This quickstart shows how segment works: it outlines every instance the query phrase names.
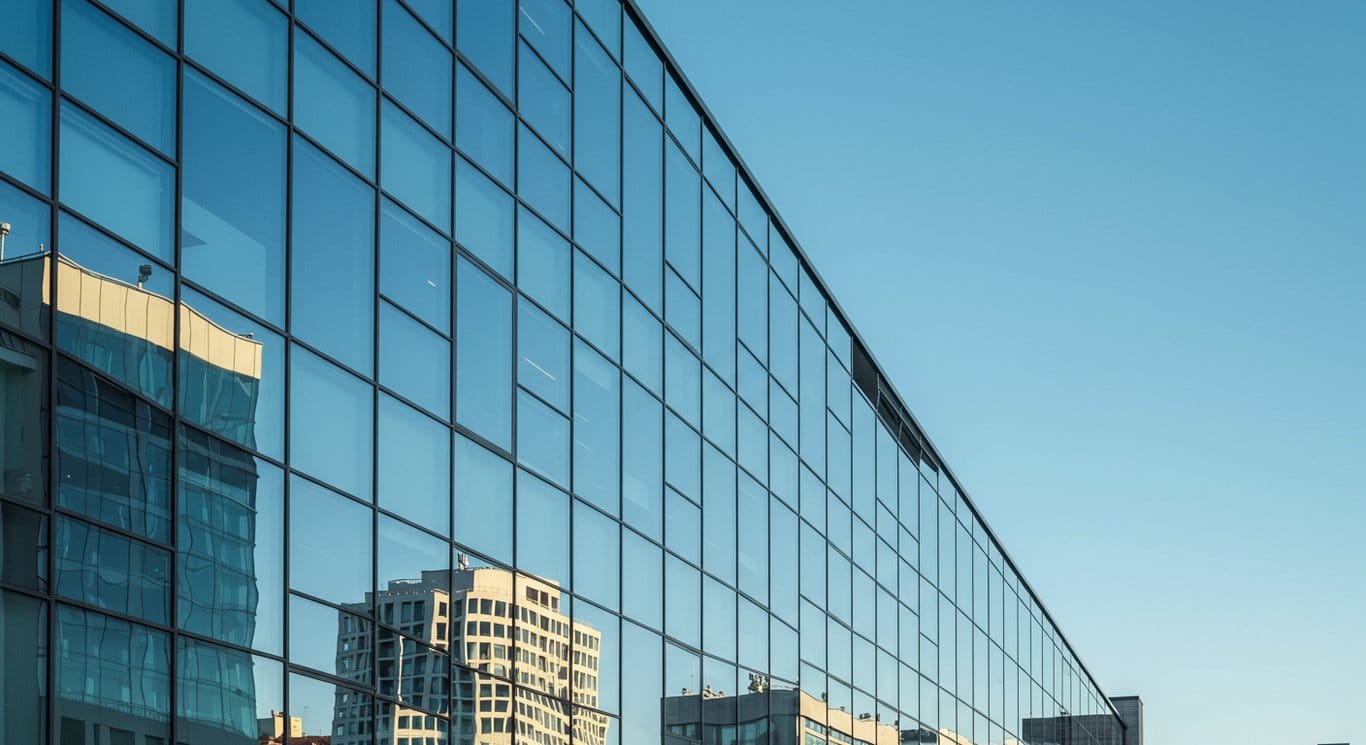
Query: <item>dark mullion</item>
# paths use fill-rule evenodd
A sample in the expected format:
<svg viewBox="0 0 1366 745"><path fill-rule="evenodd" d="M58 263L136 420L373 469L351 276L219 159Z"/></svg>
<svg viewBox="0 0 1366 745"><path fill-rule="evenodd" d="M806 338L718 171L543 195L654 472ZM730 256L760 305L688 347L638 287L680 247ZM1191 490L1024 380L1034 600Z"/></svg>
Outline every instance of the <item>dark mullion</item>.
<svg viewBox="0 0 1366 745"><path fill-rule="evenodd" d="M42 729L50 740L56 740L52 725L56 720L56 696L50 693L59 689L57 673L58 669L59 629L56 596L56 521L50 510L56 502L55 493L60 482L59 443L57 428L57 362L55 349L57 342L57 313L50 308L47 320L47 376L45 396L48 406L42 415L46 417L48 459L44 506L48 511L45 529L47 542L45 599L47 653L44 668L46 688L49 692L43 705L45 721ZM60 184L61 43L62 2L51 0L52 4L50 127L50 195L44 199L49 209L51 243L44 260L49 263L48 291L54 305L59 289L57 266L59 238L59 213L57 207Z"/></svg>
<svg viewBox="0 0 1366 745"><path fill-rule="evenodd" d="M379 352L378 333L379 323L380 231L383 197L380 185L383 172L383 157L382 136L384 101L383 91L384 25L383 0L378 0L376 11L376 79L379 84L374 112L374 171L372 245L371 331L372 363L370 389L372 414L371 429L371 495L370 514L372 531L370 550L371 578L370 585L372 590L369 613L375 620L369 631L371 648L377 655L379 636L378 622L379 590L379 514L380 494L379 471L379 395L377 387L379 368ZM375 667L370 684L366 690L371 697L370 724L372 735L377 734L380 715L378 660L377 656L371 662Z"/></svg>
<svg viewBox="0 0 1366 745"><path fill-rule="evenodd" d="M177 164L177 160L172 156L166 154L139 136L134 134L123 126L115 122L97 109L66 91L62 91L59 98L113 131L164 163L174 168ZM181 108L177 101L177 112ZM177 82L177 89L181 84Z"/></svg>

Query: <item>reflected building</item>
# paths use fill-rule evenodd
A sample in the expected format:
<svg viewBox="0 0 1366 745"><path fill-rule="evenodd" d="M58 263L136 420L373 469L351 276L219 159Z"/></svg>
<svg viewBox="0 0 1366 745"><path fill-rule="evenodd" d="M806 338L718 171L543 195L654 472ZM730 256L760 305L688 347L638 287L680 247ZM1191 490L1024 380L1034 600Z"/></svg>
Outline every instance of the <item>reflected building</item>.
<svg viewBox="0 0 1366 745"><path fill-rule="evenodd" d="M845 745L897 745L906 740L895 724L882 722L870 714L856 715L842 708L832 708L828 703L805 691L797 689L771 690L762 676L754 676L748 693L733 695L705 690L664 697L662 703L666 745L824 745L828 743L841 743Z"/></svg>

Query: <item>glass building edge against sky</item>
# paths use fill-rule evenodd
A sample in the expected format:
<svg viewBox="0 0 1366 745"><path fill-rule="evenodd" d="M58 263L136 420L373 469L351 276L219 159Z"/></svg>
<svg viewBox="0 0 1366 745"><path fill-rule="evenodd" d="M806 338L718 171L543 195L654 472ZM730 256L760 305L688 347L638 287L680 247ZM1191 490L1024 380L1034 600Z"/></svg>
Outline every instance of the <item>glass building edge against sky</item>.
<svg viewBox="0 0 1366 745"><path fill-rule="evenodd" d="M936 469L949 479L1000 552L1004 561L1013 569L1039 609L1057 630L1059 638L1082 667L1098 691L1104 692L1045 605L978 508L925 429L921 426L874 354L827 285L820 273L745 161L671 52L636 0L621 0L624 7L645 32L649 41L661 56L668 72L672 73L693 105L697 107L705 122L737 169L737 178L750 188L771 221L777 228L796 255L801 267L811 275L824 298L859 350L870 362L877 376L878 390L893 399L901 419L914 433L922 447L931 454ZM1119 713L1106 695L1101 695L1113 715L1119 718Z"/></svg>

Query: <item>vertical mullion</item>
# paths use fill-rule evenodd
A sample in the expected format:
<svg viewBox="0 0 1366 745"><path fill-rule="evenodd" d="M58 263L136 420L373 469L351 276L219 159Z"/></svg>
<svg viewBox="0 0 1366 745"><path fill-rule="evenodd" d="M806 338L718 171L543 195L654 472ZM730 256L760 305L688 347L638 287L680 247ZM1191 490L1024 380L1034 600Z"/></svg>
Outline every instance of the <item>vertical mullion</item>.
<svg viewBox="0 0 1366 745"><path fill-rule="evenodd" d="M169 742L177 743L178 707L178 597L180 521L179 508L179 480L181 413L179 402L179 344L181 328L182 288L180 280L182 268L182 212L184 139L183 135L184 111L185 0L177 2L175 133L175 162L173 216L174 225L172 240L174 276L172 289L174 301L173 332L171 358L172 430L169 435L170 465L169 482L172 545L170 595L170 635L168 688L169 692Z"/></svg>
<svg viewBox="0 0 1366 745"><path fill-rule="evenodd" d="M49 206L50 238L46 260L49 268L48 287L50 306L47 322L47 389L43 394L48 402L47 421L48 472L45 498L47 546L56 547L56 522L52 513L57 486L60 482L57 424L58 420L57 369L57 328L58 268L59 212L57 208L60 183L60 109L62 3L58 0L51 0L53 13L50 60L51 65L50 178ZM58 626L57 607L54 600L46 599L43 607L46 611L47 658L44 671L48 694L44 703L45 731L50 740L55 739L53 724L56 718L56 697L51 693L57 689L57 652ZM47 594L55 597L56 550L48 550L46 558Z"/></svg>
<svg viewBox="0 0 1366 745"><path fill-rule="evenodd" d="M379 536L378 532L379 476L379 392L377 387L379 347L378 337L379 315L379 243L380 215L383 197L380 184L382 175L383 55L384 40L383 31L385 3L377 0L376 15L375 104L374 117L374 157L375 169L373 193L372 256L372 295L370 299L372 315L371 343L372 347L371 391L372 405L371 479L372 498L370 507L372 532L370 551L372 600L369 611L374 620L370 626L371 648L377 652L379 636L378 599L379 571L378 566ZM382 703L378 696L379 681L377 673L378 659L372 658L371 663L375 668L369 691L372 703L370 715L372 736L377 733Z"/></svg>
<svg viewBox="0 0 1366 745"><path fill-rule="evenodd" d="M293 550L289 540L290 532L292 496L292 480L289 469L292 433L291 410L292 304L293 175L295 130L294 125L294 57L297 28L293 15L295 0L290 0L287 40L286 83L286 151L284 263L285 284L283 301L284 317L282 322L284 355L284 429L282 461L284 462L282 492L283 496L282 515L284 537L282 555L282 587L278 589L282 603L282 629L281 652L286 662L282 665L281 696L285 741L289 742L289 722L293 715L289 683L292 672L290 666L290 641L291 607L289 587L291 583L290 558Z"/></svg>

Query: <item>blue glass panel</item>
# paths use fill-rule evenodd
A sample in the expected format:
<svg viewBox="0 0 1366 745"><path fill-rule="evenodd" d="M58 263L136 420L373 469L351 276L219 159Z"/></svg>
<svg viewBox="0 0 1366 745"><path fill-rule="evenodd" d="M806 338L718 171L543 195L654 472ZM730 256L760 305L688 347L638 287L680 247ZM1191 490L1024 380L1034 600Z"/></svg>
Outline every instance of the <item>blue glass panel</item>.
<svg viewBox="0 0 1366 745"><path fill-rule="evenodd" d="M624 68L641 93L656 111L663 111L663 64L644 34L634 22L626 22L624 32Z"/></svg>
<svg viewBox="0 0 1366 745"><path fill-rule="evenodd" d="M575 167L613 204L619 203L621 135L621 78L619 68L581 24L576 24L575 40L574 95L574 139ZM617 0L610 0L613 6Z"/></svg>
<svg viewBox="0 0 1366 745"><path fill-rule="evenodd" d="M383 302L380 307L379 380L381 384L444 419L449 419L451 387L450 364L450 342L389 303Z"/></svg>
<svg viewBox="0 0 1366 745"><path fill-rule="evenodd" d="M738 336L761 363L768 358L768 269L764 260L747 241L741 241L738 247L737 278Z"/></svg>
<svg viewBox="0 0 1366 745"><path fill-rule="evenodd" d="M167 740L170 714L170 638L168 634L122 620L61 605L57 611L57 631L53 651L55 655L55 694L51 698L54 715L54 742L85 743L89 728L113 729L132 726L144 737Z"/></svg>
<svg viewBox="0 0 1366 745"><path fill-rule="evenodd" d="M633 94L625 96L623 155L623 279L645 304L659 312L662 308L663 218L664 220L662 126L639 97Z"/></svg>
<svg viewBox="0 0 1366 745"><path fill-rule="evenodd" d="M277 654L283 650L282 608L284 588L284 472L241 449L186 428L180 438L179 480L178 623L180 628L234 644Z"/></svg>
<svg viewBox="0 0 1366 745"><path fill-rule="evenodd" d="M511 450L512 362L512 309L510 293L469 261L459 260L457 272L457 331L456 412L458 421L502 448Z"/></svg>
<svg viewBox="0 0 1366 745"><path fill-rule="evenodd" d="M407 0L407 4L431 27L449 44L452 40L453 3L448 0Z"/></svg>
<svg viewBox="0 0 1366 745"><path fill-rule="evenodd" d="M60 170L62 202L103 225L153 255L169 263L173 260L174 171L171 166L69 104L63 104L61 112L61 155Z"/></svg>
<svg viewBox="0 0 1366 745"><path fill-rule="evenodd" d="M450 489L450 431L447 426L387 395L380 397L378 428L378 452L379 506L443 535L448 534L451 502ZM424 569L437 569L435 564Z"/></svg>
<svg viewBox="0 0 1366 745"><path fill-rule="evenodd" d="M381 187L442 230L450 230L452 197L451 180L451 152L442 142L387 100L383 105L382 124L382 154Z"/></svg>
<svg viewBox="0 0 1366 745"><path fill-rule="evenodd" d="M514 170L515 121L512 111L463 64L458 64L456 87L457 100L455 141L458 148L492 175L509 187L513 186Z"/></svg>
<svg viewBox="0 0 1366 745"><path fill-rule="evenodd" d="M518 397L517 456L520 464L567 488L569 483L570 446L569 442L570 428L568 419L524 391L519 391Z"/></svg>
<svg viewBox="0 0 1366 745"><path fill-rule="evenodd" d="M734 220L711 192L707 191L704 196L703 296L706 300L702 307L703 325L702 348L704 360L728 382L734 382L736 359L736 263L735 248L736 232Z"/></svg>
<svg viewBox="0 0 1366 745"><path fill-rule="evenodd" d="M576 252L574 272L574 330L615 360L619 358L620 324L620 287L616 280L581 252Z"/></svg>
<svg viewBox="0 0 1366 745"><path fill-rule="evenodd" d="M690 645L701 645L701 619L698 610L701 606L701 577L698 571L674 556L666 554L665 561L665 610L666 614L665 627L668 634Z"/></svg>
<svg viewBox="0 0 1366 745"><path fill-rule="evenodd" d="M526 300L522 300L519 307L517 340L518 352L518 367L517 376L519 384L562 412L567 413L569 408L570 371L570 340L568 330Z"/></svg>
<svg viewBox="0 0 1366 745"><path fill-rule="evenodd" d="M725 205L732 208L735 203L736 189L736 167L721 147L715 135L708 128L703 130L703 171L706 179L720 196Z"/></svg>
<svg viewBox="0 0 1366 745"><path fill-rule="evenodd" d="M619 587L621 573L620 560L620 527L617 522L577 500L574 504L573 527L574 538L573 565L573 579L574 591L610 608L616 608L619 603L620 592ZM581 620L576 608L576 622Z"/></svg>
<svg viewBox="0 0 1366 745"><path fill-rule="evenodd" d="M579 0L575 7L597 36L614 57L621 57L621 49L622 10L619 0Z"/></svg>
<svg viewBox="0 0 1366 745"><path fill-rule="evenodd" d="M769 368L774 377L791 393L797 392L797 350L798 314L796 302L779 281L776 275L770 274L769 311L769 325L770 353Z"/></svg>
<svg viewBox="0 0 1366 745"><path fill-rule="evenodd" d="M658 539L662 538L663 470L663 436L662 405L644 389L629 380L623 384L622 409L622 515L624 520L649 536Z"/></svg>
<svg viewBox="0 0 1366 745"><path fill-rule="evenodd" d="M514 261L514 198L462 158L457 162L455 205L455 240L508 280L513 277Z"/></svg>
<svg viewBox="0 0 1366 745"><path fill-rule="evenodd" d="M5 688L5 706L8 711L43 712L49 699L49 626L47 601L0 588L0 622L3 626L6 649L3 669L7 680L25 680L27 685L10 685ZM46 715L12 716L0 721L0 741L8 743L47 743L47 719ZM9 514L9 505L0 506ZM4 12L4 3L0 3L0 12Z"/></svg>
<svg viewBox="0 0 1366 745"><path fill-rule="evenodd" d="M666 482L688 497L700 501L701 463L701 439L699 435L672 412L665 412L665 472Z"/></svg>
<svg viewBox="0 0 1366 745"><path fill-rule="evenodd" d="M6 122L6 144L0 151L0 170L46 194L50 188L51 126L51 94L48 89L36 83L6 63L0 61L0 119Z"/></svg>
<svg viewBox="0 0 1366 745"><path fill-rule="evenodd" d="M177 44L179 9L176 3L163 0L103 0L104 4L151 35L170 48L175 48Z"/></svg>
<svg viewBox="0 0 1366 745"><path fill-rule="evenodd" d="M286 136L284 127L209 80L191 71L185 79L182 226L182 265L184 275L226 299L276 325L284 326Z"/></svg>
<svg viewBox="0 0 1366 745"><path fill-rule="evenodd" d="M456 23L457 35L457 46L483 73L492 83L510 96L513 90L514 47L516 12L513 0L484 0L480 2L458 2Z"/></svg>
<svg viewBox="0 0 1366 745"><path fill-rule="evenodd" d="M702 311L700 299L671 268L666 274L665 284L666 294L665 302L666 312L666 322L689 344L696 348L701 348L701 319Z"/></svg>
<svg viewBox="0 0 1366 745"><path fill-rule="evenodd" d="M769 497L763 487L747 476L742 475L739 480L737 507L737 527L740 537L738 552L738 588L759 600L766 600L768 596L768 517Z"/></svg>
<svg viewBox="0 0 1366 745"><path fill-rule="evenodd" d="M701 564L701 511L699 507L670 487L666 492L665 515L665 536L667 548L687 560L697 564Z"/></svg>
<svg viewBox="0 0 1366 745"><path fill-rule="evenodd" d="M6 32L0 35L0 50L44 77L50 77L52 60L53 18L53 3L28 0L0 0L0 18L5 18Z"/></svg>
<svg viewBox="0 0 1366 745"><path fill-rule="evenodd" d="M662 395L663 365L662 356L663 331L661 322L632 296L628 294L623 296L623 316L622 320L623 350L623 368L645 386L656 393Z"/></svg>
<svg viewBox="0 0 1366 745"><path fill-rule="evenodd" d="M291 351L290 442L291 463L297 468L364 499L369 499L372 493L373 389L365 382L296 345Z"/></svg>
<svg viewBox="0 0 1366 745"><path fill-rule="evenodd" d="M365 602L372 586L374 512L365 506L300 477L292 475L289 480L289 519L288 542L290 548L289 587L338 604L359 604ZM369 607L361 606L368 615Z"/></svg>
<svg viewBox="0 0 1366 745"><path fill-rule="evenodd" d="M577 243L595 257L614 274L620 273L620 243L621 235L620 218L583 180L575 178L574 203L574 237Z"/></svg>
<svg viewBox="0 0 1366 745"><path fill-rule="evenodd" d="M800 355L799 436L801 457L820 476L825 475L826 400L825 370L826 352L825 346L808 321L803 318L800 328ZM842 495L848 495L848 479L842 484L830 484Z"/></svg>
<svg viewBox="0 0 1366 745"><path fill-rule="evenodd" d="M518 71L518 92L517 101L519 113L550 145L565 158L569 157L571 121L570 92L565 86L527 45L521 44L519 48Z"/></svg>
<svg viewBox="0 0 1366 745"><path fill-rule="evenodd" d="M377 588L381 593L375 612L380 622L392 626L406 625L411 622L425 622L438 615L438 608L431 608L431 616L423 606L426 601L422 598L410 603L395 600L395 595L420 591L425 594L435 589L443 593L449 586L450 546L445 540L381 514L378 518L376 550ZM447 524L444 520L439 524L423 524L424 528L445 533ZM418 636L421 641L434 640L434 634ZM442 440L441 445L449 457L448 441ZM449 493L444 496L445 509L449 511ZM388 632L381 631L381 639L392 638ZM381 686L387 684L381 672ZM404 677L410 677L413 671L406 671ZM407 628L416 633L416 626Z"/></svg>
<svg viewBox="0 0 1366 745"><path fill-rule="evenodd" d="M519 569L537 577L567 583L569 571L569 533L570 501L567 495L526 472L519 471L517 477L517 563Z"/></svg>
<svg viewBox="0 0 1366 745"><path fill-rule="evenodd" d="M51 247L50 210L47 204L0 180L0 214L6 215L4 220L11 225L11 230L5 241L5 257L10 259L39 253L47 250Z"/></svg>
<svg viewBox="0 0 1366 745"><path fill-rule="evenodd" d="M762 481L766 480L769 454L771 446L769 433L763 421L747 407L740 407L738 416L737 459L741 467Z"/></svg>
<svg viewBox="0 0 1366 745"><path fill-rule="evenodd" d="M219 0L188 0L185 4L185 52L226 81L282 115L286 110L288 71L288 18L272 5L264 2L223 2Z"/></svg>
<svg viewBox="0 0 1366 745"><path fill-rule="evenodd" d="M751 241L755 243L761 254L767 257L768 251L768 232L767 215L747 183L742 179L738 179L737 215L742 226Z"/></svg>
<svg viewBox="0 0 1366 745"><path fill-rule="evenodd" d="M568 80L570 75L570 25L573 15L568 5L562 0L519 0L519 30L522 37L528 41L563 79Z"/></svg>
<svg viewBox="0 0 1366 745"><path fill-rule="evenodd" d="M444 333L450 332L451 284L451 253L449 241L391 202L384 200L381 204L380 245L380 290L384 295Z"/></svg>
<svg viewBox="0 0 1366 745"><path fill-rule="evenodd" d="M581 342L574 346L574 374L573 491L614 515L619 513L619 448L620 428L619 421L620 373L617 367Z"/></svg>
<svg viewBox="0 0 1366 745"><path fill-rule="evenodd" d="M375 168L375 118L376 92L364 80L306 34L296 34L294 64L294 119L296 125L322 145L368 176L373 176Z"/></svg>
<svg viewBox="0 0 1366 745"><path fill-rule="evenodd" d="M773 271L794 296L798 291L798 283L799 263L795 253L781 233L776 223L769 223L770 260Z"/></svg>
<svg viewBox="0 0 1366 745"><path fill-rule="evenodd" d="M56 560L55 567L55 591L57 595L162 625L169 623L171 560L169 551L58 514L55 519Z"/></svg>
<svg viewBox="0 0 1366 745"><path fill-rule="evenodd" d="M703 375L703 434L725 452L733 456L736 448L736 396L711 370L704 368Z"/></svg>
<svg viewBox="0 0 1366 745"><path fill-rule="evenodd" d="M511 563L512 555L513 529L512 509L513 501L513 467L509 462L467 438L457 434L454 449L454 478L455 540L494 559Z"/></svg>
<svg viewBox="0 0 1366 745"><path fill-rule="evenodd" d="M414 113L439 133L448 138L451 132L452 59L448 49L395 0L383 0L382 86Z"/></svg>
<svg viewBox="0 0 1366 745"><path fill-rule="evenodd" d="M682 86L674 76L666 73L665 78L665 118L669 129L677 139L694 164L700 162L700 149L701 127L700 116L683 91Z"/></svg>
<svg viewBox="0 0 1366 745"><path fill-rule="evenodd" d="M734 464L713 447L704 447L703 465L703 561L705 569L731 584L735 581L737 540L736 531L736 469Z"/></svg>
<svg viewBox="0 0 1366 745"><path fill-rule="evenodd" d="M525 125L518 129L518 195L556 228L568 233L570 228L570 216L571 174L569 168L538 138Z"/></svg>
<svg viewBox="0 0 1366 745"><path fill-rule="evenodd" d="M243 741L258 738L261 721L270 722L271 712L283 710L283 662L182 637L178 640L177 655L176 706L179 732L193 733L193 738L208 737Z"/></svg>
<svg viewBox="0 0 1366 745"><path fill-rule="evenodd" d="M622 610L625 615L642 623L655 627L663 627L662 589L663 581L663 551L631 530L623 530L622 535L622 587L631 588L622 599ZM659 650L658 638L651 635L654 640L653 652L636 657L640 665L657 665ZM623 681L623 708L629 707L628 698L632 686L629 675ZM624 624L623 632L637 628L632 624ZM658 697L656 693L653 710L659 711ZM625 654L631 654L630 643L628 636ZM629 664L623 666L624 671L637 666ZM657 685L659 674L657 669L654 681Z"/></svg>
<svg viewBox="0 0 1366 745"><path fill-rule="evenodd" d="M295 0L295 12L298 18L316 32L335 49L372 78L376 71L376 24L377 5L374 0ZM296 46L303 39L304 35L296 35Z"/></svg>
<svg viewBox="0 0 1366 745"><path fill-rule="evenodd" d="M701 177L674 143L670 143L666 150L666 190L667 202L665 215L666 229L665 249L667 260L692 287L699 288L701 271Z"/></svg>
<svg viewBox="0 0 1366 745"><path fill-rule="evenodd" d="M329 355L367 375L372 369L374 273L374 198L372 189L330 158L304 142L296 139L293 176L292 307L291 322L294 333Z"/></svg>
<svg viewBox="0 0 1366 745"><path fill-rule="evenodd" d="M570 302L571 246L561 236L527 209L519 207L517 222L517 281L520 289L565 322L569 322Z"/></svg>
<svg viewBox="0 0 1366 745"><path fill-rule="evenodd" d="M696 426L700 425L701 403L701 366L698 360L677 338L670 334L665 336L665 377L666 403L688 421Z"/></svg>

